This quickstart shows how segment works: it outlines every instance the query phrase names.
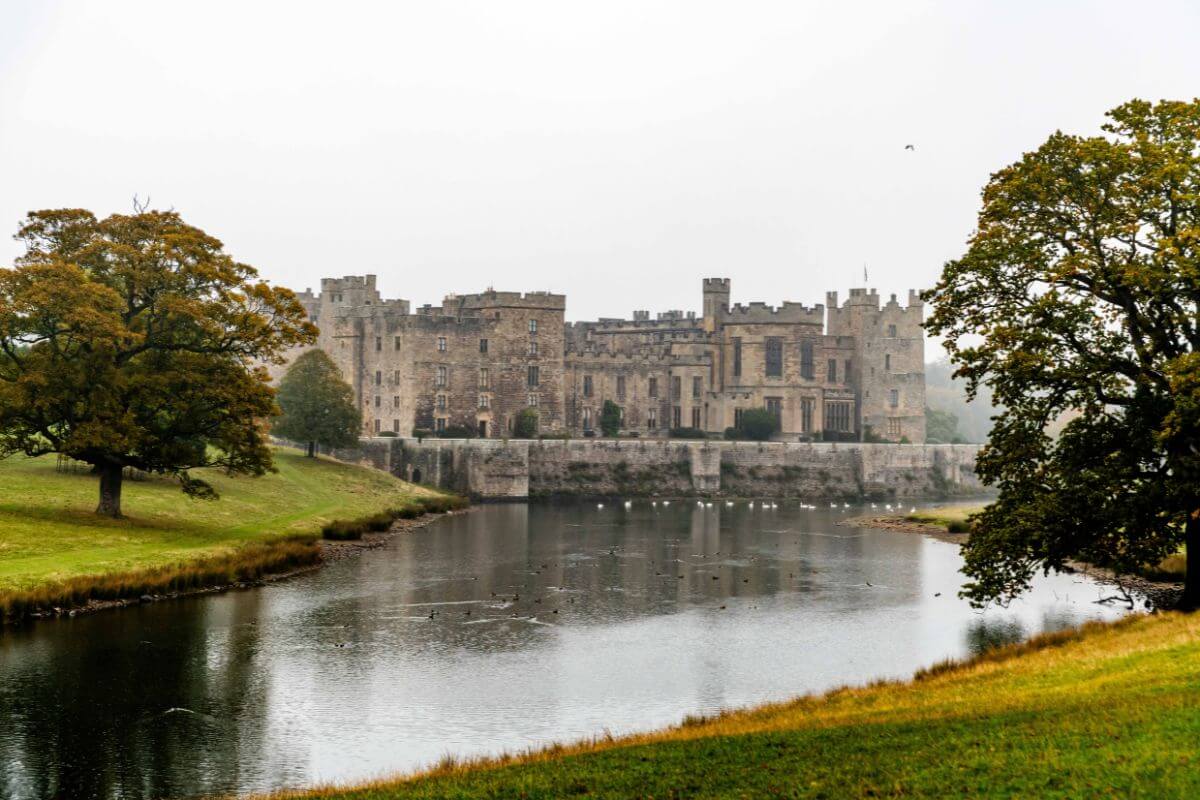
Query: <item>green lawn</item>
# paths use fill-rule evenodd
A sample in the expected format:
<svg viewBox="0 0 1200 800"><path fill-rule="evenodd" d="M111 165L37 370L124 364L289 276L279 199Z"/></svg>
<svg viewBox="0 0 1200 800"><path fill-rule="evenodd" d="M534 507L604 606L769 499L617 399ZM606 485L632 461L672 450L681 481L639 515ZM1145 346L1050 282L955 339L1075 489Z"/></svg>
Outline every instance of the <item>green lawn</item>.
<svg viewBox="0 0 1200 800"><path fill-rule="evenodd" d="M356 790L318 790L295 796L373 800L400 798L593 798L1090 797L1200 798L1200 615L1165 614L1048 637L1042 642L998 651L971 664L936 670L913 682L884 684L728 715L655 734L526 756L503 763L441 766L428 775L403 782L382 781Z"/></svg>
<svg viewBox="0 0 1200 800"><path fill-rule="evenodd" d="M92 475L57 473L53 456L33 459L14 456L0 461L0 590L23 589L68 578L169 565L228 552L240 545L298 533L317 533L323 522L361 516L403 504L408 498L435 493L398 480L382 472L322 458L309 459L293 449L277 449L274 457L278 472L259 478L227 476L211 469L198 472L220 492L219 501L189 500L174 482L161 478L123 483L123 520L96 517L98 482Z"/></svg>

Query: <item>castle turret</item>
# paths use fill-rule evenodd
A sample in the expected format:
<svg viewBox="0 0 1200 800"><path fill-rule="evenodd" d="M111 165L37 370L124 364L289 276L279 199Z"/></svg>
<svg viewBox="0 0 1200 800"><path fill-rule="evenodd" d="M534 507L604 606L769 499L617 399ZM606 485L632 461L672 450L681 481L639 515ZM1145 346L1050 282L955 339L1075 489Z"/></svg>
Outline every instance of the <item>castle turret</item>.
<svg viewBox="0 0 1200 800"><path fill-rule="evenodd" d="M925 398L923 308L919 291L909 291L907 306L901 306L895 293L882 305L875 289L852 288L846 301L838 308L835 293L828 293L827 332L831 335L854 338L855 354L852 365L854 383L858 388L859 429L864 436L868 433L890 441L924 442L925 436Z"/></svg>
<svg viewBox="0 0 1200 800"><path fill-rule="evenodd" d="M715 331L718 325L718 318L729 308L730 294L730 278L708 278L703 280L703 325L705 330L711 332Z"/></svg>

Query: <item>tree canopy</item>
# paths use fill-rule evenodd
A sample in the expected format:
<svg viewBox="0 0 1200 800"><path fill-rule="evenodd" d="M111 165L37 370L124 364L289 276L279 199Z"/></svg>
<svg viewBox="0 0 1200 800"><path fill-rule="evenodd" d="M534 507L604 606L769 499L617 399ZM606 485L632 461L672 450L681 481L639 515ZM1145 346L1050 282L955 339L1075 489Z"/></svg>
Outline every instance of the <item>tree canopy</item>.
<svg viewBox="0 0 1200 800"><path fill-rule="evenodd" d="M756 441L767 441L779 428L779 420L773 413L764 408L745 409L741 414L737 432L740 438Z"/></svg>
<svg viewBox="0 0 1200 800"><path fill-rule="evenodd" d="M926 421L926 443L962 443L964 439L958 428L958 416L951 412L926 407L925 413Z"/></svg>
<svg viewBox="0 0 1200 800"><path fill-rule="evenodd" d="M926 295L934 309L926 328L943 338L972 396L986 384L1000 409L988 442L978 457L977 473L1000 490L999 498L980 514L964 551L970 581L965 593L976 602L1007 598L1026 589L1033 574L1079 559L1128 573L1188 546L1185 606L1200 606L1200 162L1200 101L1151 103L1135 100L1110 111L1101 136L1075 136L1056 131L1041 147L993 175L983 192L983 205L966 254L946 264L938 285ZM1051 422L1069 417L1057 438L1047 433Z"/></svg>
<svg viewBox="0 0 1200 800"><path fill-rule="evenodd" d="M536 437L538 432L539 422L539 417L537 411L532 408L523 408L516 416L513 434L516 438L527 439Z"/></svg>
<svg viewBox="0 0 1200 800"><path fill-rule="evenodd" d="M622 411L619 405L612 400L605 400L602 409L599 422L602 434L607 437L614 437L618 435L621 424L622 416Z"/></svg>
<svg viewBox="0 0 1200 800"><path fill-rule="evenodd" d="M276 360L287 347L314 341L316 332L292 292L256 280L256 270L227 256L220 241L187 224L174 212L144 211L99 220L87 210L63 209L31 212L15 236L27 249L11 269L0 269L0 455L60 453L92 465L101 478L98 513L119 517L122 469L127 468L176 476L185 492L196 497L214 497L211 487L188 470L216 466L232 473L260 475L272 467L264 422L277 411L264 363Z"/></svg>
<svg viewBox="0 0 1200 800"><path fill-rule="evenodd" d="M290 366L279 384L277 400L282 413L271 425L274 435L297 442L306 443L309 457L315 456L315 446L342 447L356 444L362 425L361 414L354 400L353 389L343 378L339 369L325 352L315 349L304 352Z"/></svg>

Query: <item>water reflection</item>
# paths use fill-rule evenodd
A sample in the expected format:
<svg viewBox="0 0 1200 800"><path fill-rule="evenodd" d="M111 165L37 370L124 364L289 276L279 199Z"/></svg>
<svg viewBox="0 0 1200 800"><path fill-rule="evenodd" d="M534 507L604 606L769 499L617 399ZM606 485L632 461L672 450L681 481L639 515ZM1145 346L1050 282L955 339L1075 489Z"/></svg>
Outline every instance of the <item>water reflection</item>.
<svg viewBox="0 0 1200 800"><path fill-rule="evenodd" d="M959 557L954 546L916 535L839 527L840 514L783 507L775 510L638 503L629 511L619 505L485 507L393 541L388 548L279 586L44 624L0 636L0 795L17 798L185 796L266 789L415 768L448 752L472 754L668 724L688 715L912 672L917 667L1120 611L1092 605L1097 589L1080 576L1051 576L1011 608L979 614L957 598Z"/></svg>
<svg viewBox="0 0 1200 800"><path fill-rule="evenodd" d="M965 637L968 651L973 655L982 653L1009 644L1013 644L1029 637L1024 624L1021 620L1008 618L996 619L981 618L968 625Z"/></svg>

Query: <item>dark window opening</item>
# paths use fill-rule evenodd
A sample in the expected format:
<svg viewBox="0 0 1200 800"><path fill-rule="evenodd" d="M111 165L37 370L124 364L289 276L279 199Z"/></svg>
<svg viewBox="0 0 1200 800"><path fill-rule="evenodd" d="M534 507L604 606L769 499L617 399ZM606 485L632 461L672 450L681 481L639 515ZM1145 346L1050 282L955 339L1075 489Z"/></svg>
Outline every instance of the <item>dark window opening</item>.
<svg viewBox="0 0 1200 800"><path fill-rule="evenodd" d="M801 344L801 359L800 370L802 378L812 380L815 372L814 365L814 347L812 341L803 341Z"/></svg>
<svg viewBox="0 0 1200 800"><path fill-rule="evenodd" d="M783 373L782 337L767 337L765 341L765 373L767 377L781 377Z"/></svg>
<svg viewBox="0 0 1200 800"><path fill-rule="evenodd" d="M777 425L781 426L782 422L782 402L781 398L775 397L769 397L765 399L765 408L775 419Z"/></svg>

